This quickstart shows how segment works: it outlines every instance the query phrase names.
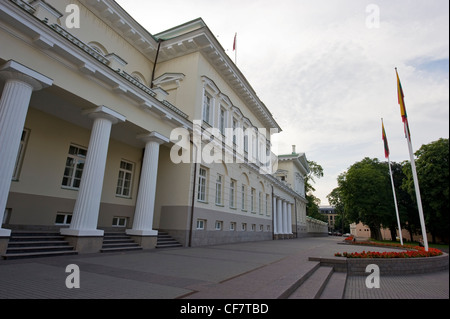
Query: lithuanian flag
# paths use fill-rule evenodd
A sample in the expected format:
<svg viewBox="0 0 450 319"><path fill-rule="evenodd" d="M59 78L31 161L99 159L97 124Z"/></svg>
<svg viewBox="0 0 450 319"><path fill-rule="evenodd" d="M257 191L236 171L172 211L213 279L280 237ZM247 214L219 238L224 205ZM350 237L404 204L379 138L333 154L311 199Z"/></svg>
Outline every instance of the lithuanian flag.
<svg viewBox="0 0 450 319"><path fill-rule="evenodd" d="M384 145L385 157L388 158L390 153L388 143L386 134L384 126L384 124L382 121L382 138L384 142Z"/></svg>
<svg viewBox="0 0 450 319"><path fill-rule="evenodd" d="M403 91L399 77L397 70L397 68L395 68L397 77L397 82L398 98L398 102L400 106L400 108L403 124L404 122L405 134L406 136L410 138L410 134L408 122L407 118L407 114L404 99L404 95Z"/></svg>

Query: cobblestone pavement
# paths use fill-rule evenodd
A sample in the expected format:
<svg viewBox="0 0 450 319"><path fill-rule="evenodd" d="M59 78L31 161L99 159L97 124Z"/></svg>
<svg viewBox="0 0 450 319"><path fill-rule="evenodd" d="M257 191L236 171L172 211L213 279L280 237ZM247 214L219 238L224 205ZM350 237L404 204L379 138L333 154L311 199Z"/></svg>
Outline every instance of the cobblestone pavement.
<svg viewBox="0 0 450 319"><path fill-rule="evenodd" d="M366 288L366 277L362 276L348 276L344 295L344 299L449 299L449 271L440 272L416 275L400 276L380 276L380 288Z"/></svg>
<svg viewBox="0 0 450 319"><path fill-rule="evenodd" d="M218 284L239 276L255 275L255 270L269 266L273 268L276 263L285 260L297 260L302 263L307 261L308 257L332 256L343 248L337 245L343 239L336 237L322 237L320 238L304 238L292 240L268 241L189 248L182 248L120 253L105 253L16 260L0 260L0 299L175 299L188 295L200 288ZM421 275L380 277L380 288L368 289L365 285L365 277L348 277L344 298L349 299L406 298L419 299L426 298L449 299L449 276L448 271ZM71 272L65 272L68 264L77 264L80 270L80 289L68 289L65 284ZM364 247L347 247L356 251L367 249Z"/></svg>

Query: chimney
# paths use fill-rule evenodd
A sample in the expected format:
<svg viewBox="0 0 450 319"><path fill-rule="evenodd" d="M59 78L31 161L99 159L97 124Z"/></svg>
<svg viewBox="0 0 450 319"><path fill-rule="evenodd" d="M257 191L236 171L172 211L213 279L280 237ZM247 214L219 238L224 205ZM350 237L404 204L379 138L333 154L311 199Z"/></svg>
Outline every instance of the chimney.
<svg viewBox="0 0 450 319"><path fill-rule="evenodd" d="M292 154L296 154L296 150L294 149L296 149L296 145L292 145Z"/></svg>

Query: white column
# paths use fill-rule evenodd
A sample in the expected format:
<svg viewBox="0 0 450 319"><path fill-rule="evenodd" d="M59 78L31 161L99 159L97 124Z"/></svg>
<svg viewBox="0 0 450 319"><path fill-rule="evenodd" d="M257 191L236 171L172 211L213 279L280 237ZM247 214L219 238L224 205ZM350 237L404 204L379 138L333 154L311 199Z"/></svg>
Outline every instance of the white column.
<svg viewBox="0 0 450 319"><path fill-rule="evenodd" d="M3 91L0 101L0 223L3 219L10 188L15 165L20 144L20 140L24 126L32 92L46 87L52 85L52 80L12 60L0 67L0 79L5 80ZM0 237L6 237L10 235L10 230L6 229L2 229L0 224Z"/></svg>
<svg viewBox="0 0 450 319"><path fill-rule="evenodd" d="M277 199L274 195L273 200L273 212L272 210L273 222L274 223L273 226L274 234L278 234L277 223Z"/></svg>
<svg viewBox="0 0 450 319"><path fill-rule="evenodd" d="M98 218L104 177L111 129L113 124L126 119L123 116L103 106L84 112L95 120L94 121L89 144L78 195L74 208L72 220L69 228L65 228L61 229L61 234L71 236L83 237L88 236L103 236L103 231L97 229Z"/></svg>
<svg viewBox="0 0 450 319"><path fill-rule="evenodd" d="M282 200L281 198L277 198L277 229L278 229L277 233L279 234L283 234L283 228L282 211Z"/></svg>
<svg viewBox="0 0 450 319"><path fill-rule="evenodd" d="M155 236L159 233L153 229L153 223L156 189L159 153L160 144L170 142L167 138L156 132L153 132L149 134L139 136L139 138L144 140L146 144L138 193L132 229L126 231L128 235L147 236Z"/></svg>
<svg viewBox="0 0 450 319"><path fill-rule="evenodd" d="M285 201L283 201L283 234L288 234L288 223L287 206L287 202Z"/></svg>
<svg viewBox="0 0 450 319"><path fill-rule="evenodd" d="M293 204L289 203L287 205L287 218L288 234L293 234L292 229L292 205Z"/></svg>

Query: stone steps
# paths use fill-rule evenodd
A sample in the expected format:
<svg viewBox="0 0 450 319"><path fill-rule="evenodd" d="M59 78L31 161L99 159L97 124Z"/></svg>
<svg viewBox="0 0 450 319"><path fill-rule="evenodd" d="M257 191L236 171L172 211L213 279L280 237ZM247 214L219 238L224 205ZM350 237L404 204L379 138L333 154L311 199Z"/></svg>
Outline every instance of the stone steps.
<svg viewBox="0 0 450 319"><path fill-rule="evenodd" d="M322 266L320 262L316 261L305 261L305 257L299 256L292 256L233 278L224 282L211 285L192 287L196 292L184 297L188 299L245 299L251 296L256 299L342 299L345 287L347 274L335 272L333 267L327 266Z"/></svg>
<svg viewBox="0 0 450 319"><path fill-rule="evenodd" d="M3 259L10 259L33 258L78 254L78 252L65 240L63 236L58 233L48 232L23 232L13 231L9 239L7 250L2 256Z"/></svg>
<svg viewBox="0 0 450 319"><path fill-rule="evenodd" d="M170 248L183 247L183 245L178 242L174 239L166 232L162 231L158 231L157 241L156 248Z"/></svg>
<svg viewBox="0 0 450 319"><path fill-rule="evenodd" d="M103 253L112 252L129 251L142 250L142 247L137 243L129 236L122 232L105 232L104 235L102 249L99 251Z"/></svg>

